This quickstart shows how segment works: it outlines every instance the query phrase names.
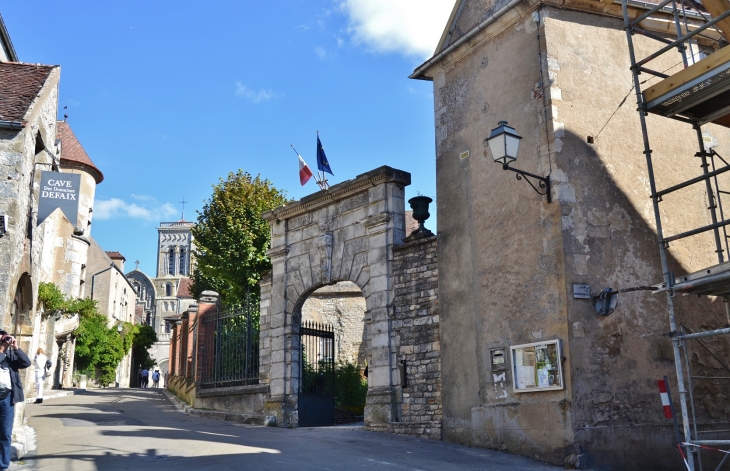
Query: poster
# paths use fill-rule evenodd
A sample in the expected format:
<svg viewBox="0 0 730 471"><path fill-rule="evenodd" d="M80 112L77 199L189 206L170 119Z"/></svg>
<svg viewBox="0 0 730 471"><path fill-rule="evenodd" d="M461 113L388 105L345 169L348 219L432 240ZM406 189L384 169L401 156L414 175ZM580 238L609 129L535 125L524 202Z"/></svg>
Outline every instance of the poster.
<svg viewBox="0 0 730 471"><path fill-rule="evenodd" d="M560 355L560 347L558 339L545 342L514 346L510 347L513 363L513 383L515 392L521 392L562 389L563 385L562 376L562 365Z"/></svg>

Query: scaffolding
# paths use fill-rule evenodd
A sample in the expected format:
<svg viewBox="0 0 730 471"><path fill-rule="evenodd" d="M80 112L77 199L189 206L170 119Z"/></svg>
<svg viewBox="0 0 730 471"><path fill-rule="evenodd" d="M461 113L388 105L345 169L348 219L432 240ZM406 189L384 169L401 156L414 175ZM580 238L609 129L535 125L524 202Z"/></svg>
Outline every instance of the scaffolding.
<svg viewBox="0 0 730 471"><path fill-rule="evenodd" d="M730 170L730 164L710 147L700 127L710 122L730 128L730 47L725 47L730 39L730 3L726 0L703 0L702 5L692 0L664 0L655 5L631 0L621 0L625 27L640 121L663 274L663 282L657 285L658 291L666 293L670 328L679 396L683 438L679 446L688 470L702 469L702 447L730 448L730 440L706 440L701 438L697 427L692 380L700 378L691 376L688 341L694 341L711 355L730 373L730 368L707 347L703 338L730 334L730 327L696 333L677 323L673 298L678 294L719 296L725 300L726 314L730 320L730 262L726 262L726 255L729 251L728 230L730 219L723 213L722 196L730 193L719 188L718 176ZM663 190L657 190L646 118L649 113L686 123L695 130L699 151L694 155L700 159L701 175ZM664 235L660 210L663 196L696 184L705 185L711 223L675 235ZM671 242L704 233L712 233L717 256L717 265L677 277L669 270L667 252ZM680 53L684 68L671 76L652 69L650 62L675 49ZM646 36L662 44L658 50L643 58L637 60L633 39L635 34ZM642 90L639 76L643 73L661 79ZM659 33L654 24L669 24L669 32ZM730 454L725 454L717 469L721 467ZM648 10L640 14L635 13L643 9Z"/></svg>

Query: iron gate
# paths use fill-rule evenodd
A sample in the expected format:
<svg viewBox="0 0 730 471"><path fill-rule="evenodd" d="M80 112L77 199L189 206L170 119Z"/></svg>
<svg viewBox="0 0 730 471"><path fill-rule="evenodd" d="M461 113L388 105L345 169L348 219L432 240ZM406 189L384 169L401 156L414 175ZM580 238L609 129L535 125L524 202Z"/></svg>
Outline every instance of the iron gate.
<svg viewBox="0 0 730 471"><path fill-rule="evenodd" d="M300 329L300 387L298 400L299 426L325 426L334 424L335 398L335 338L332 326L310 322L305 322Z"/></svg>
<svg viewBox="0 0 730 471"><path fill-rule="evenodd" d="M259 340L258 319L259 307L257 301L249 296L243 305L224 311L217 310L203 316L199 323L199 377L201 389L259 384Z"/></svg>

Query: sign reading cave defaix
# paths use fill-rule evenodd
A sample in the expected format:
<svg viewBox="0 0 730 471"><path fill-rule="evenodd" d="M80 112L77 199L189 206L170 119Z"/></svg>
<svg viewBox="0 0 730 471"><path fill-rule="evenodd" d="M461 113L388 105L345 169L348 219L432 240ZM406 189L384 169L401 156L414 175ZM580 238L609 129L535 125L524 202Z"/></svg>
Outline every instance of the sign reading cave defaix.
<svg viewBox="0 0 730 471"><path fill-rule="evenodd" d="M71 223L75 226L77 220L80 189L80 185L81 175L57 172L43 171L41 177L37 225L41 224L55 209L60 208Z"/></svg>

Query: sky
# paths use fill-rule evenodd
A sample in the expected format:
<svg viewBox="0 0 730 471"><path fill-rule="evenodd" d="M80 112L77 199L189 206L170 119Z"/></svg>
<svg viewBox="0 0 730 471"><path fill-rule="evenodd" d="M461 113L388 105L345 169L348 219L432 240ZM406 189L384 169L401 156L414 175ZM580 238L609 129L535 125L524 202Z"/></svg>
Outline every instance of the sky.
<svg viewBox="0 0 730 471"><path fill-rule="evenodd" d="M432 83L406 78L434 52L455 0L341 0L137 1L26 0L2 3L0 11L21 62L61 65L59 120L67 113L69 124L94 163L104 173L104 181L97 186L91 234L106 251L120 251L127 259L125 271L133 269L135 260L146 274L155 275L158 222L180 220L184 206L184 219L194 221L219 180L240 169L267 179L295 200L319 190L313 178L304 187L299 184L297 149L312 170L316 172L316 132L320 137L335 176L327 176L332 186L385 164L412 173L412 185L406 188L406 199L421 194L435 198L435 160ZM435 230L435 216L426 225Z"/></svg>

